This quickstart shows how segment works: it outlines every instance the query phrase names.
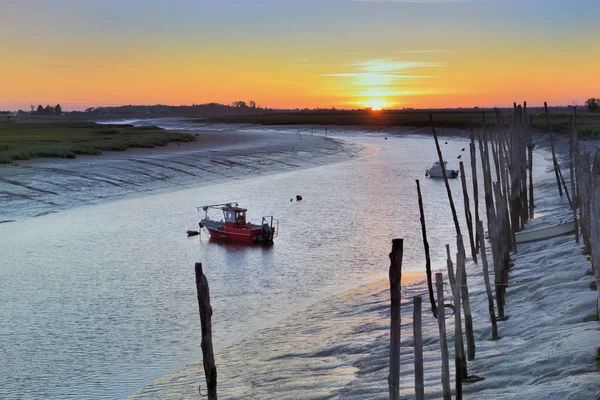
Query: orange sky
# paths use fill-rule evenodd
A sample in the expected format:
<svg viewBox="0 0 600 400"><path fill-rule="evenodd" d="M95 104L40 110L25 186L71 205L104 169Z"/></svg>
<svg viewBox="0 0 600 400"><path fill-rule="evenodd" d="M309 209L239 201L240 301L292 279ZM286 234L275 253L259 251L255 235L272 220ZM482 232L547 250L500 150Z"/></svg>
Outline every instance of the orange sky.
<svg viewBox="0 0 600 400"><path fill-rule="evenodd" d="M583 103L587 98L600 96L600 82L591 71L600 67L600 46L597 41L600 2L583 0L531 0L525 3L517 0L408 0L311 0L281 4L273 0L258 0L251 6L240 1L226 1L219 5L201 1L177 0L169 7L157 0L109 0L93 6L72 0L59 0L53 6L41 1L27 0L6 7L0 17L0 35L8 40L0 67L1 76L0 109L27 109L30 103L62 104L65 109L82 109L92 106L130 104L197 104L209 102L256 101L258 105L277 108L315 107L368 108L503 106L526 100L530 105Z"/></svg>

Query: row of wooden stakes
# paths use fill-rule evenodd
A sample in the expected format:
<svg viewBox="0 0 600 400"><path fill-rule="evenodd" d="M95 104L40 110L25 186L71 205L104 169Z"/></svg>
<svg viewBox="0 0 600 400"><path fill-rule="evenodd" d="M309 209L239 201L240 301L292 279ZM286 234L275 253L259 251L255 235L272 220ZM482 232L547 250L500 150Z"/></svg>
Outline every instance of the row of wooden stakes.
<svg viewBox="0 0 600 400"><path fill-rule="evenodd" d="M522 230L526 222L534 216L533 165L533 134L526 104L514 107L510 123L505 123L500 112L496 111L497 129L485 131L477 137L484 186L486 215L494 275L494 293L490 281L483 222L479 215L479 196L475 133L471 132L470 150L475 219L473 220L463 161L459 163L467 229L472 259L476 264L480 255L490 319L492 340L499 339L498 322L508 319L505 309L505 298L509 280L509 271L512 266L511 253L517 252L516 232ZM434 292L423 204L419 181L416 182L425 255L429 297L433 314L438 320L442 361L441 383L444 400L451 399L448 352L445 325L445 310L450 307L454 310L455 326L455 399L462 399L462 384L484 379L468 374L467 361L475 358L476 352L465 263L466 255L463 239L433 119L430 114L432 130L455 227L457 240L456 271L451 257L450 246L446 244L448 277L455 304L446 304L443 295L443 274L435 274L436 291ZM580 162L576 128L576 117L572 119L572 139L570 149L571 193L577 193L577 198L571 200L556 154L554 140L545 106L553 160L560 196L567 195L576 225L575 240L579 243L579 227L584 237L584 252L593 253L595 260L600 260L600 150L592 163L590 153L585 153ZM399 383L401 269L403 239L394 239L392 243L391 262L389 271L391 299L390 373L388 379L390 400L400 400ZM415 296L413 300L415 395L417 400L424 399L423 372L423 355L421 325L421 296ZM592 264L599 290L597 312L600 318L600 273L597 261ZM460 313L464 313L464 326L467 352L463 342L463 319ZM581 222L577 225L578 208ZM481 114L485 128L485 114Z"/></svg>

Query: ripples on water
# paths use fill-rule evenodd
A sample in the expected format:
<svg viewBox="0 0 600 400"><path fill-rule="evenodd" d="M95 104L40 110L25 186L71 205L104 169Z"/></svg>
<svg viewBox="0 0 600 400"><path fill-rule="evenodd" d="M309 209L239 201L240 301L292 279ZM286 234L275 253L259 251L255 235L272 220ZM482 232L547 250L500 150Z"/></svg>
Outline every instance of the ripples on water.
<svg viewBox="0 0 600 400"><path fill-rule="evenodd" d="M300 398L293 390L313 386L321 396L341 388L357 371L346 362L333 360L336 351L333 343L322 356L330 361L319 374L318 367L304 365L301 358L284 361L291 369L280 381L269 381L269 370L280 366L291 345L308 354L319 350L320 331L356 329L385 330L383 299L375 300L372 309L365 305L347 308L344 315L334 315L325 299L386 275L391 238L405 237L404 270L422 271L423 258L414 179L421 177L433 262L444 259L444 244L453 241L453 229L443 183L424 178L424 170L435 158L433 139L420 137L390 138L374 135L346 138L367 146L364 159L210 186L141 197L0 225L3 279L0 283L0 350L5 361L0 366L0 398L121 398L158 379L140 392L141 397L192 392L203 379L197 364L182 370L185 365L201 359L200 337L193 264L201 260L211 288L214 334L221 388L232 396L267 398L271 388L279 388L271 398ZM275 215L280 221L280 235L272 247L244 247L211 243L206 237L186 238L185 230L196 227L200 216L195 210L197 206L236 200L249 209L249 219L254 222L262 215ZM454 138L443 148L448 159L453 161L466 141ZM246 376L247 364L263 363L256 376ZM302 203L288 200L297 194L304 196ZM355 353L369 352L367 341ZM457 180L450 185L457 194L461 183ZM349 295L347 301L359 301L357 295Z"/></svg>

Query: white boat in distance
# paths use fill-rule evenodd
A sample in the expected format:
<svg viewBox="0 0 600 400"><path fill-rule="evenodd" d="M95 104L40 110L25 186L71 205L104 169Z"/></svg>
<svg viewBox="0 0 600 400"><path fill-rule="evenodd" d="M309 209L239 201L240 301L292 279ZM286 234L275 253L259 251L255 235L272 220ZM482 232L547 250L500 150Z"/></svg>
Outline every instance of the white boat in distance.
<svg viewBox="0 0 600 400"><path fill-rule="evenodd" d="M443 178L442 168L441 168L440 164L437 160L430 168L426 170L425 176L433 178ZM458 170L448 169L446 160L444 162L444 166L448 178L457 178L459 174Z"/></svg>
<svg viewBox="0 0 600 400"><path fill-rule="evenodd" d="M575 231L575 225L573 220L569 220L571 221L562 222L558 224L546 227L537 228L537 229L523 231L515 233L515 237L516 243L524 243L548 239L559 236L572 233Z"/></svg>

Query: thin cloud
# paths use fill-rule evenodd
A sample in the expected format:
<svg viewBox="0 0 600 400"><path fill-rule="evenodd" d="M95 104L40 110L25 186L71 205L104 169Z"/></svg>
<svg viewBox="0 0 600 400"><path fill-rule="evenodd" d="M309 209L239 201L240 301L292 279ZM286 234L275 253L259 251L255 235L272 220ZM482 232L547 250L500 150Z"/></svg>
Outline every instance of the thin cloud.
<svg viewBox="0 0 600 400"><path fill-rule="evenodd" d="M407 61L388 59L372 59L347 65L349 71L326 73L320 76L337 79L341 82L336 84L335 91L343 90L349 92L346 97L359 99L363 101L354 101L354 103L381 108L390 104L397 104L401 97L432 94L438 92L434 88L424 84L423 79L435 78L438 76L420 73L418 72L443 67L442 63L426 61Z"/></svg>
<svg viewBox="0 0 600 400"><path fill-rule="evenodd" d="M429 78L433 78L436 76L424 75L412 75L390 74L386 74L366 72L357 72L355 73L341 73L323 74L320 76L333 77L338 77L361 78L374 78L376 77L386 79L414 79Z"/></svg>
<svg viewBox="0 0 600 400"><path fill-rule="evenodd" d="M442 67L444 64L437 63L418 61L401 61L379 60L372 60L353 64L351 65L363 71L370 72L381 73L405 70L407 69L429 67Z"/></svg>

